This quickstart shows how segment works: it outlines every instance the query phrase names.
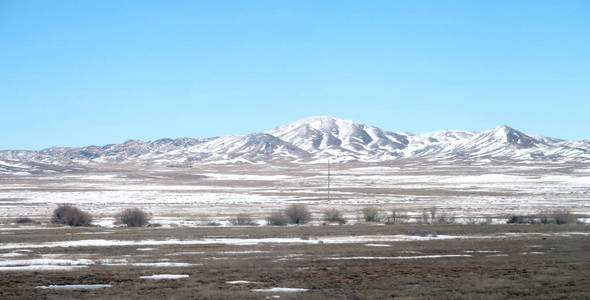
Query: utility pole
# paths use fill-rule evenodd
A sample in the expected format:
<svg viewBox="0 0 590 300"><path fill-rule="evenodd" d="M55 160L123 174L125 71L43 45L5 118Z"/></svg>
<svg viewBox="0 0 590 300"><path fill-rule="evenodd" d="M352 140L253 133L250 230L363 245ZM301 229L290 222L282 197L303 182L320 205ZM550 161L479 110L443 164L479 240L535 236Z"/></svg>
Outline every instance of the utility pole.
<svg viewBox="0 0 590 300"><path fill-rule="evenodd" d="M330 201L330 160L328 157L328 201Z"/></svg>

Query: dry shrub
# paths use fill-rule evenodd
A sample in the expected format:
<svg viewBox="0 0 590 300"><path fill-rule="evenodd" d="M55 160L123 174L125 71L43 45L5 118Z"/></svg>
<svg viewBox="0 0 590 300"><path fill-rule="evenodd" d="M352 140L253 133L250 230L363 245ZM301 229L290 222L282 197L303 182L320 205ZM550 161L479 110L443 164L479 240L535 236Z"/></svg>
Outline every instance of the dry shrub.
<svg viewBox="0 0 590 300"><path fill-rule="evenodd" d="M239 214L234 217L234 218L230 220L230 223L235 226L242 226L253 225L257 225L257 224L249 215L245 214Z"/></svg>
<svg viewBox="0 0 590 300"><path fill-rule="evenodd" d="M138 208L129 208L122 211L115 216L115 224L124 224L130 227L141 227L147 225L150 219L150 217L147 213L142 210Z"/></svg>
<svg viewBox="0 0 590 300"><path fill-rule="evenodd" d="M492 224L493 220L491 216L490 218L489 216L484 218L480 217L475 217L472 216L464 218L465 224L472 225L488 225Z"/></svg>
<svg viewBox="0 0 590 300"><path fill-rule="evenodd" d="M555 224L573 224L577 223L577 219L575 215L574 216L571 212L564 210L560 211L556 211L554 212L554 216Z"/></svg>
<svg viewBox="0 0 590 300"><path fill-rule="evenodd" d="M82 211L76 207L69 205L59 205L54 211L51 219L51 223L58 224L63 224L71 226L89 226L92 220L91 215L87 213Z"/></svg>
<svg viewBox="0 0 590 300"><path fill-rule="evenodd" d="M308 209L306 205L300 204L293 204L291 205L285 209L285 214L290 224L303 224L308 223L311 219L311 214Z"/></svg>
<svg viewBox="0 0 590 300"><path fill-rule="evenodd" d="M19 224L29 224L31 223L38 224L40 223L28 217L19 217L14 220L14 223Z"/></svg>
<svg viewBox="0 0 590 300"><path fill-rule="evenodd" d="M436 221L437 224L454 224L456 220L456 219L451 213L447 213L443 212L444 213L441 213L437 216Z"/></svg>
<svg viewBox="0 0 590 300"><path fill-rule="evenodd" d="M346 221L339 210L335 208L330 208L324 212L324 221L329 222L336 222L340 224L344 224L347 222Z"/></svg>
<svg viewBox="0 0 590 300"><path fill-rule="evenodd" d="M281 212L274 212L266 218L267 225L278 226L282 226L288 224L288 218Z"/></svg>
<svg viewBox="0 0 590 300"><path fill-rule="evenodd" d="M409 220L409 216L405 213L394 210L392 210L390 214L390 215L387 216L385 221L387 225L388 224L393 224L404 223L408 221Z"/></svg>
<svg viewBox="0 0 590 300"><path fill-rule="evenodd" d="M514 215L510 216L507 222L507 224L533 224L537 223L537 221L534 215Z"/></svg>
<svg viewBox="0 0 590 300"><path fill-rule="evenodd" d="M441 216L438 215L438 209L435 207L431 207L429 208L425 208L422 213L421 218L418 222L425 224L431 224L440 223L440 221L446 222L447 220L448 215L443 215L441 220Z"/></svg>
<svg viewBox="0 0 590 300"><path fill-rule="evenodd" d="M378 222L379 220L378 213L379 215L378 209L372 206L370 206L362 209L363 219L367 222Z"/></svg>
<svg viewBox="0 0 590 300"><path fill-rule="evenodd" d="M577 219L570 211L564 210L556 210L556 211L545 213L540 214L539 221L540 223L545 224L560 224L558 225L567 224L573 224L577 223Z"/></svg>

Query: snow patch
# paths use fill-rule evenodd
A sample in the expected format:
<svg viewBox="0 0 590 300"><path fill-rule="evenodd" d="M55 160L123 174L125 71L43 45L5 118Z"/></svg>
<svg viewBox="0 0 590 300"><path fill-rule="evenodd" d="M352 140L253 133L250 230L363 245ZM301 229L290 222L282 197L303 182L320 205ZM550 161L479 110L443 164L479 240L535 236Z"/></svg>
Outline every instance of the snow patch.
<svg viewBox="0 0 590 300"><path fill-rule="evenodd" d="M104 288L111 287L113 286L110 284L83 284L81 285L54 285L42 286L38 286L35 288L48 289L69 289L67 290L74 289L91 290Z"/></svg>
<svg viewBox="0 0 590 300"><path fill-rule="evenodd" d="M404 260L417 259L440 258L444 258L467 257L471 257L471 255L457 254L452 254L450 255L433 255L411 256L405 256L383 257L364 256L350 257L328 257L325 259L332 260L391 260Z"/></svg>
<svg viewBox="0 0 590 300"><path fill-rule="evenodd" d="M176 279L187 278L190 276L186 274L153 274L155 275L145 276L140 276L141 279L164 280L162 279Z"/></svg>
<svg viewBox="0 0 590 300"><path fill-rule="evenodd" d="M256 289L251 289L251 291L256 292L277 292L290 293L305 292L309 290L310 289L298 288L290 288L276 287L272 287L274 288Z"/></svg>

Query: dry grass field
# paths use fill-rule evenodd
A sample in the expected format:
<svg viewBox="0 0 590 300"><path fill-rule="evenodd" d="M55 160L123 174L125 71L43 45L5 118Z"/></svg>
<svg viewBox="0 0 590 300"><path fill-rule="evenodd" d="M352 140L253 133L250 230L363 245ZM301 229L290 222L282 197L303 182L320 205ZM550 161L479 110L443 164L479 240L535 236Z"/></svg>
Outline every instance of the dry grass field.
<svg viewBox="0 0 590 300"><path fill-rule="evenodd" d="M3 226L0 236L0 299L261 299L269 297L284 299L382 299L389 298L412 299L424 298L443 299L497 299L514 298L537 299L578 299L590 297L590 228L585 225L430 225L408 224L382 226L359 224L356 225L262 227L132 228L97 228L52 227L47 225ZM38 288L43 285L106 284L111 286L93 290ZM183 278L159 280L140 278L158 274L188 275ZM276 287L306 289L298 292L256 290ZM37 269L25 269L36 264Z"/></svg>

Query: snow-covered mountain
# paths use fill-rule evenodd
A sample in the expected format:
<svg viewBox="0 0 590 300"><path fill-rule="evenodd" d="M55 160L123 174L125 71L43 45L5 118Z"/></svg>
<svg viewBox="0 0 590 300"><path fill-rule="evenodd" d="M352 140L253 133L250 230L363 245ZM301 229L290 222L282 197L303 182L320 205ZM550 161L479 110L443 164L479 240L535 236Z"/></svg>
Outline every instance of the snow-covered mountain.
<svg viewBox="0 0 590 300"><path fill-rule="evenodd" d="M462 130L444 130L416 135L411 133L386 131L370 125L324 116L308 118L274 128L264 133L206 138L161 139L148 142L133 140L120 144L75 148L53 147L38 151L10 150L0 151L0 174L17 172L24 170L35 170L42 166L79 166L109 163L121 163L190 166L195 164L252 163L284 162L309 163L324 161L328 158L335 162L379 162L406 159L421 159L431 162L450 159L476 161L503 160L534 161L571 161L590 162L590 141L568 141L547 137L527 134L504 125L480 133Z"/></svg>

